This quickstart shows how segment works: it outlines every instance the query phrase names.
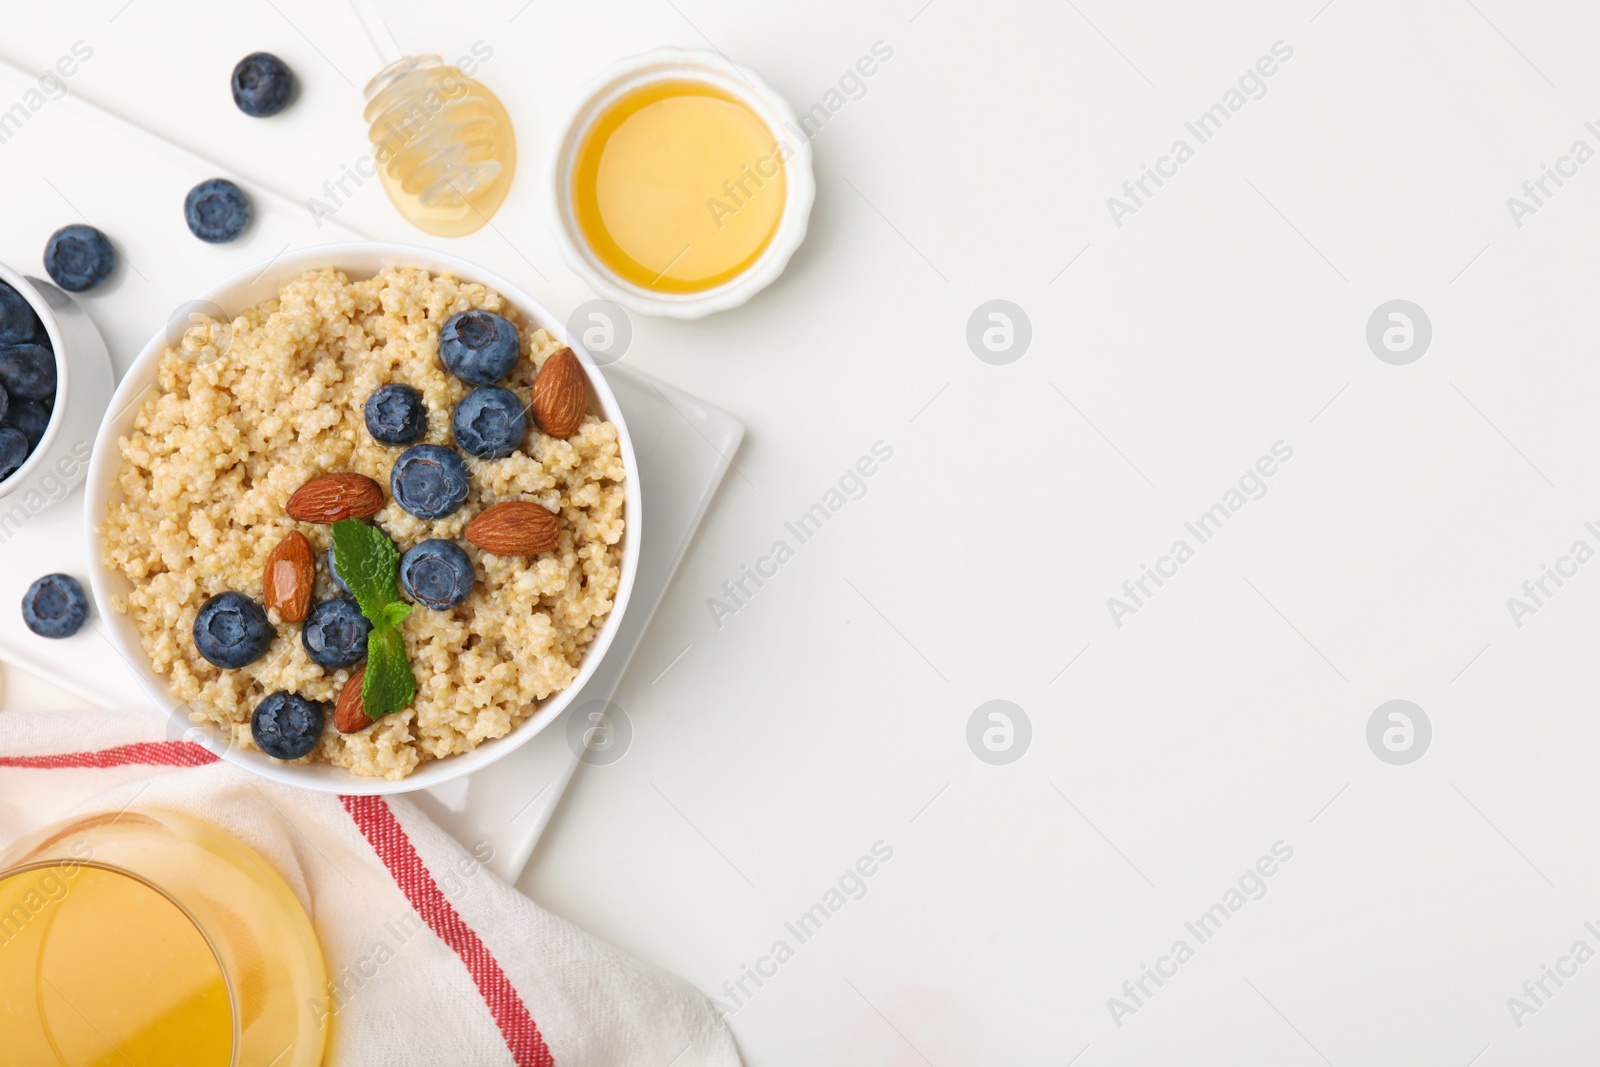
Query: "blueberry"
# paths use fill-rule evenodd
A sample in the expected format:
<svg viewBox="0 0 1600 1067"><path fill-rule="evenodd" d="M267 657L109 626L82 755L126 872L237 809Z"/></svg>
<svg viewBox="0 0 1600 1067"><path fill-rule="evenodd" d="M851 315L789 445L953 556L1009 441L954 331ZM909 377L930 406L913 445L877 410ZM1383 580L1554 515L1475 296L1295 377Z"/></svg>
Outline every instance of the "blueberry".
<svg viewBox="0 0 1600 1067"><path fill-rule="evenodd" d="M311 659L325 669L339 669L354 666L366 656L368 635L372 627L352 598L337 598L320 603L309 614L302 627L302 643Z"/></svg>
<svg viewBox="0 0 1600 1067"><path fill-rule="evenodd" d="M27 440L30 449L38 446L51 417L51 409L45 403L28 400L18 400L9 404L9 410L5 404L0 404L0 409L6 413L0 419L0 428L17 430L22 433ZM0 395L5 391L0 386Z"/></svg>
<svg viewBox="0 0 1600 1067"><path fill-rule="evenodd" d="M322 705L286 691L277 691L267 696L256 706L251 718L251 734L256 744L265 754L281 760L298 759L311 751L320 739L326 714Z"/></svg>
<svg viewBox="0 0 1600 1067"><path fill-rule="evenodd" d="M511 390L498 386L484 386L472 390L457 405L453 413L452 428L456 442L463 450L479 458L496 459L508 456L518 448L527 433L527 419L523 403Z"/></svg>
<svg viewBox="0 0 1600 1067"><path fill-rule="evenodd" d="M469 475L464 461L456 451L436 445L416 445L403 452L391 471L391 490L394 498L404 510L417 517L430 520L442 518L454 512L465 502L470 486Z"/></svg>
<svg viewBox="0 0 1600 1067"><path fill-rule="evenodd" d="M24 464L33 448L22 431L8 427L0 429L0 481L5 480Z"/></svg>
<svg viewBox="0 0 1600 1067"><path fill-rule="evenodd" d="M446 320L440 334L439 355L446 368L457 377L477 385L490 385L498 383L509 375L520 355L520 343L516 327L504 317L487 311L475 310L459 313Z"/></svg>
<svg viewBox="0 0 1600 1067"><path fill-rule="evenodd" d="M0 346L21 344L33 339L40 327L40 323L32 307L23 296L8 284L0 281Z"/></svg>
<svg viewBox="0 0 1600 1067"><path fill-rule="evenodd" d="M421 393L413 387L398 383L389 383L379 387L369 397L364 407L365 422L371 436L378 442L389 445L409 444L417 440L425 433L427 426L427 413Z"/></svg>
<svg viewBox="0 0 1600 1067"><path fill-rule="evenodd" d="M79 631L88 618L89 610L88 600L79 582L66 574L56 573L42 577L31 584L21 601L24 621L30 630L41 637L57 639L70 637Z"/></svg>
<svg viewBox="0 0 1600 1067"><path fill-rule="evenodd" d="M253 662L266 652L275 635L264 610L252 599L241 593L230 591L214 596L207 600L198 613L192 630L197 651L212 665L225 669L241 668Z"/></svg>
<svg viewBox="0 0 1600 1067"><path fill-rule="evenodd" d="M250 201L239 187L225 179L210 179L197 184L187 195L184 206L184 215L191 232L201 240L212 244L229 242L240 236L251 220L252 210Z"/></svg>
<svg viewBox="0 0 1600 1067"><path fill-rule="evenodd" d="M104 234L93 227L81 224L73 224L59 230L49 239L44 256L45 269L58 286L70 292L82 292L92 289L104 281L112 273L116 259L115 250Z"/></svg>
<svg viewBox="0 0 1600 1067"><path fill-rule="evenodd" d="M335 587L347 596L353 595L350 589L339 574L335 564L335 552L331 545L326 554L326 569Z"/></svg>
<svg viewBox="0 0 1600 1067"><path fill-rule="evenodd" d="M459 545L449 541L434 539L421 542L407 551L401 558L399 566L399 581L404 592L414 600L433 610L442 611L461 603L472 591L475 579L474 569L469 556Z"/></svg>
<svg viewBox="0 0 1600 1067"><path fill-rule="evenodd" d="M294 88L294 76L286 64L276 56L265 52L257 52L245 57L234 68L231 79L232 94L236 104L242 112L253 117L270 117L282 111L288 104Z"/></svg>
<svg viewBox="0 0 1600 1067"><path fill-rule="evenodd" d="M50 349L34 344L24 344L0 349L0 387L3 387L11 400L26 400L43 401L53 398L57 387L56 358Z"/></svg>
<svg viewBox="0 0 1600 1067"><path fill-rule="evenodd" d="M354 595L342 579L336 570L334 549L330 546L327 552L326 560L328 573L336 588L347 596Z"/></svg>

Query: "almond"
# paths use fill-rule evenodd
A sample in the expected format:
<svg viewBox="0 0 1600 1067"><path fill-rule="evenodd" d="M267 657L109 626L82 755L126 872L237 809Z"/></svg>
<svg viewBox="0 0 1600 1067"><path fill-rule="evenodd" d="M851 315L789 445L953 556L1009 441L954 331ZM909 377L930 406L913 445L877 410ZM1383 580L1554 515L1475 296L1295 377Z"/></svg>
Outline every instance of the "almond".
<svg viewBox="0 0 1600 1067"><path fill-rule="evenodd" d="M381 487L370 478L352 471L321 475L305 483L290 498L286 506L287 514L298 521L319 524L328 524L348 518L370 518L385 506Z"/></svg>
<svg viewBox="0 0 1600 1067"><path fill-rule="evenodd" d="M263 579L263 605L269 609L276 608L281 619L286 622L300 622L308 613L315 580L315 566L313 550L307 538L297 531L291 531L271 552L266 563Z"/></svg>
<svg viewBox="0 0 1600 1067"><path fill-rule="evenodd" d="M532 388L532 412L540 430L551 437L568 438L577 432L582 423L587 403L587 382L579 361L570 348L563 348L547 359L539 371Z"/></svg>
<svg viewBox="0 0 1600 1067"><path fill-rule="evenodd" d="M466 539L483 550L499 555L514 556L534 555L554 550L560 544L560 523L557 515L539 504L528 501L508 501L494 505L477 515L467 525L463 533Z"/></svg>
<svg viewBox="0 0 1600 1067"><path fill-rule="evenodd" d="M339 732L345 734L356 733L373 724L374 720L369 717L364 709L363 688L365 665L362 665L350 676L341 691L337 701L334 716L334 723Z"/></svg>

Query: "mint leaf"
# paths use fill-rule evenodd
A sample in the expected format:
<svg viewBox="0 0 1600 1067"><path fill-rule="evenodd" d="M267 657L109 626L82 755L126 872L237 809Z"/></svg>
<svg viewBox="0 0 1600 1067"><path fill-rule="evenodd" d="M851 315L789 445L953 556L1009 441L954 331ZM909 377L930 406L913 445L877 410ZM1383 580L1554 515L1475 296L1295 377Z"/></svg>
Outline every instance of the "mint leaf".
<svg viewBox="0 0 1600 1067"><path fill-rule="evenodd" d="M368 657L363 683L363 707L369 717L374 719L409 706L415 697L416 687L415 678L407 660L403 636L397 628L376 627L368 636Z"/></svg>
<svg viewBox="0 0 1600 1067"><path fill-rule="evenodd" d="M395 582L400 554L383 531L360 520L347 519L334 522L331 527L336 570L354 596L363 614L375 627L384 625L382 618L385 605L401 601Z"/></svg>
<svg viewBox="0 0 1600 1067"><path fill-rule="evenodd" d="M362 613L373 627L368 637L368 655L363 684L363 708L371 720L404 708L415 698L416 682L406 656L405 641L397 626L409 616L413 608L401 598L395 582L400 555L390 539L379 529L360 520L348 519L331 524L335 568L352 593Z"/></svg>

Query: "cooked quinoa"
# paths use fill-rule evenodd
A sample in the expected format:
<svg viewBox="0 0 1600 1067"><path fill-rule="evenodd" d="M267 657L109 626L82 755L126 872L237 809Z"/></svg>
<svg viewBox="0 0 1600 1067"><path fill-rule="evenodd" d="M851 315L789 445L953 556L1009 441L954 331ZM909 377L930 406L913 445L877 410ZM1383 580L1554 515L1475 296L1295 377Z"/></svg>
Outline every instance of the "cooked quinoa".
<svg viewBox="0 0 1600 1067"><path fill-rule="evenodd" d="M471 309L494 311L518 324L523 356L506 384L526 400L539 365L563 346L542 329L532 329L502 297L486 287L417 269L389 269L361 282L330 269L306 273L230 323L199 319L161 360L157 384L144 399L131 434L119 440L123 460L118 479L126 499L110 505L103 529L105 565L129 578L133 590L112 605L135 622L146 655L197 721L211 720L230 730L234 745L253 749L249 719L256 704L271 691L287 690L329 705L322 741L304 760L334 763L358 774L400 780L424 761L461 753L506 734L543 700L574 682L584 654L612 607L620 576L625 473L616 427L591 413L568 441L547 437L531 424L521 451L499 461L467 458L472 486L466 505L444 520L426 521L404 512L389 496L390 466L404 449L374 442L364 425L364 401L382 383L401 382L421 390L430 415L423 442L451 446L450 415L470 386L446 372L437 358L440 327L452 314ZM335 731L330 708L351 671L322 669L308 657L300 641L300 626L268 613L278 633L267 653L245 669L221 670L200 657L191 635L196 614L208 597L232 589L260 600L266 557L291 529L307 535L317 553L316 601L338 595L326 568L329 528L292 521L284 511L289 495L313 476L340 471L364 473L383 487L387 503L374 519L403 552L422 540L441 537L462 545L473 561L478 582L467 601L443 613L417 606L401 627L418 687L414 705L350 736ZM537 501L562 516L560 548L537 558L486 554L460 537L466 522L491 503L514 499Z"/></svg>

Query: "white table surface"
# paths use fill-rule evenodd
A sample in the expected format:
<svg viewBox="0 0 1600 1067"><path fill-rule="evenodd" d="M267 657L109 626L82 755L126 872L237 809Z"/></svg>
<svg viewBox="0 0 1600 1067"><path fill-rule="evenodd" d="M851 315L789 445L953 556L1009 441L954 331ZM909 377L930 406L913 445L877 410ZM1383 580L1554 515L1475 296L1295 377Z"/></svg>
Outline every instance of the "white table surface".
<svg viewBox="0 0 1600 1067"><path fill-rule="evenodd" d="M794 951L730 1019L750 1064L1566 1064L1592 1056L1600 961L1524 993L1580 941L1600 952L1600 872L1594 636L1600 625L1600 564L1580 566L1518 627L1506 602L1600 525L1594 239L1600 219L1600 161L1588 161L1518 226L1506 202L1581 139L1598 150L1600 9L1567 2L1048 3L642 0L602 4L383 2L402 48L459 56L481 39L495 49L481 74L515 115L524 168L494 230L449 244L568 312L591 296L558 259L537 198L549 123L575 85L621 56L662 44L721 48L807 110L879 40L894 54L816 137L819 194L810 238L780 283L743 309L694 324L636 319L628 362L730 410L750 427L745 447L617 697L635 728L625 759L581 772L521 886L545 906L716 994L785 940ZM69 90L303 201L365 151L358 89L376 63L347 10L326 0L224 4L97 0L8 9L0 57L41 70L81 39L95 49ZM1176 540L1279 440L1294 456L1119 627L1105 603ZM301 99L278 121L243 119L225 91L232 63L256 48L283 55L304 81ZM1391 766L1367 747L1368 717L1389 699L1413 700L1432 721L1432 745L1417 763ZM981 762L965 740L973 709L995 698L1016 702L1032 722L1027 754L1005 767ZM967 347L968 316L996 297L1026 309L1033 343L1016 363L990 366ZM1434 336L1417 363L1390 366L1367 347L1367 318L1391 298L1425 308ZM1280 39L1294 53L1207 144L1185 129ZM1204 944L1185 929L1280 840L1294 855ZM894 455L803 545L785 530L880 440ZM881 840L894 855L804 944L787 928ZM1106 202L1181 137L1195 155L1117 227ZM795 554L719 628L706 602L782 538ZM414 239L372 181L341 211L372 236ZM1123 993L1182 938L1195 952L1161 985Z"/></svg>

